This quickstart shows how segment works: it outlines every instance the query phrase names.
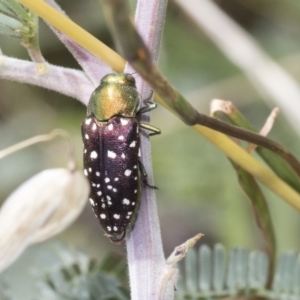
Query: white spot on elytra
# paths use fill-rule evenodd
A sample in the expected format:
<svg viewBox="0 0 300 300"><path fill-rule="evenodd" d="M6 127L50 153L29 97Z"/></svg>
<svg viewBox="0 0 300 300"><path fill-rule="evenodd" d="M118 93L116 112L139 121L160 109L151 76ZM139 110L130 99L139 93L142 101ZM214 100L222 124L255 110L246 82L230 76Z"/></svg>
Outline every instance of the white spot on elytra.
<svg viewBox="0 0 300 300"><path fill-rule="evenodd" d="M107 218L106 217L106 215L104 214L100 214L100 218L103 219Z"/></svg>
<svg viewBox="0 0 300 300"><path fill-rule="evenodd" d="M99 190L97 193L98 196L101 196L102 194L101 190L100 192Z"/></svg>
<svg viewBox="0 0 300 300"><path fill-rule="evenodd" d="M124 136L122 135L121 134L118 138L118 140L124 141L122 140L124 140Z"/></svg>
<svg viewBox="0 0 300 300"><path fill-rule="evenodd" d="M113 130L113 124L109 124L107 128L109 129L107 130Z"/></svg>
<svg viewBox="0 0 300 300"><path fill-rule="evenodd" d="M137 180L137 177L134 177L134 180Z"/></svg>
<svg viewBox="0 0 300 300"><path fill-rule="evenodd" d="M103 202L102 207L103 208L107 207L106 206Z"/></svg>
<svg viewBox="0 0 300 300"><path fill-rule="evenodd" d="M112 202L108 201L107 203L110 207L112 204Z"/></svg>
<svg viewBox="0 0 300 300"><path fill-rule="evenodd" d="M126 215L126 219L129 219L131 217L127 216Z"/></svg>
<svg viewBox="0 0 300 300"><path fill-rule="evenodd" d="M127 169L126 171L125 169L124 175L126 176L130 176L132 172L131 170Z"/></svg>
<svg viewBox="0 0 300 300"><path fill-rule="evenodd" d="M135 205L135 202L132 202L132 205Z"/></svg>
<svg viewBox="0 0 300 300"><path fill-rule="evenodd" d="M94 123L92 126L92 130L95 131L96 131L97 127L98 126Z"/></svg>
<svg viewBox="0 0 300 300"><path fill-rule="evenodd" d="M97 184L96 187L99 188L100 188L100 184Z"/></svg>
<svg viewBox="0 0 300 300"><path fill-rule="evenodd" d="M90 168L87 170L91 173L92 172L92 168Z"/></svg>
<svg viewBox="0 0 300 300"><path fill-rule="evenodd" d="M90 156L92 159L96 159L98 156L97 152L96 151L92 151L90 155Z"/></svg>
<svg viewBox="0 0 300 300"><path fill-rule="evenodd" d="M86 169L84 169L84 175L87 176L88 176L88 173Z"/></svg>
<svg viewBox="0 0 300 300"><path fill-rule="evenodd" d="M128 215L131 215L133 213L131 212L127 212Z"/></svg>
<svg viewBox="0 0 300 300"><path fill-rule="evenodd" d="M96 184L92 182L92 186L95 187L96 185Z"/></svg>
<svg viewBox="0 0 300 300"><path fill-rule="evenodd" d="M124 198L122 202L123 204L128 205L130 204L130 200L129 200L125 198Z"/></svg>
<svg viewBox="0 0 300 300"><path fill-rule="evenodd" d="M107 186L108 189L112 189L112 186L110 185Z"/></svg>
<svg viewBox="0 0 300 300"><path fill-rule="evenodd" d="M85 134L85 139L89 140L87 139L89 139L89 135L87 134Z"/></svg>
<svg viewBox="0 0 300 300"><path fill-rule="evenodd" d="M113 192L117 192L117 189L115 188L113 188Z"/></svg>
<svg viewBox="0 0 300 300"><path fill-rule="evenodd" d="M111 199L111 198L112 197L108 196L106 197L109 202Z"/></svg>
<svg viewBox="0 0 300 300"><path fill-rule="evenodd" d="M114 159L116 157L116 153L112 151L108 150L107 155L108 157Z"/></svg>
<svg viewBox="0 0 300 300"><path fill-rule="evenodd" d="M89 200L92 206L96 205L95 204L94 200L91 198L89 198Z"/></svg>
<svg viewBox="0 0 300 300"><path fill-rule="evenodd" d="M117 225L116 227L115 225L113 228L114 231L117 231L118 229Z"/></svg>
<svg viewBox="0 0 300 300"><path fill-rule="evenodd" d="M129 121L126 119L121 118L121 122L122 126L127 125Z"/></svg>
<svg viewBox="0 0 300 300"><path fill-rule="evenodd" d="M107 230L110 231L111 231L111 227L109 226L107 226Z"/></svg>
<svg viewBox="0 0 300 300"><path fill-rule="evenodd" d="M97 172L95 173L98 178L100 176L100 172Z"/></svg>
<svg viewBox="0 0 300 300"><path fill-rule="evenodd" d="M107 183L111 181L110 180L107 176L105 179L106 184Z"/></svg>
<svg viewBox="0 0 300 300"><path fill-rule="evenodd" d="M136 141L134 141L128 146L134 148L136 145Z"/></svg>
<svg viewBox="0 0 300 300"><path fill-rule="evenodd" d="M135 188L134 193L137 193L137 190Z"/></svg>
<svg viewBox="0 0 300 300"><path fill-rule="evenodd" d="M136 166L135 164L133 168L136 169L137 168L137 164Z"/></svg>
<svg viewBox="0 0 300 300"><path fill-rule="evenodd" d="M138 152L138 156L141 157L141 149L139 148Z"/></svg>
<svg viewBox="0 0 300 300"><path fill-rule="evenodd" d="M87 153L87 149L84 149L84 153Z"/></svg>
<svg viewBox="0 0 300 300"><path fill-rule="evenodd" d="M113 180L118 181L120 179L117 177Z"/></svg>
<svg viewBox="0 0 300 300"><path fill-rule="evenodd" d="M115 214L112 216L116 219L120 219L120 215L119 214Z"/></svg>
<svg viewBox="0 0 300 300"><path fill-rule="evenodd" d="M123 152L121 156L124 160L125 157L125 154Z"/></svg>
<svg viewBox="0 0 300 300"><path fill-rule="evenodd" d="M104 198L101 198L101 202L104 202Z"/></svg>
<svg viewBox="0 0 300 300"><path fill-rule="evenodd" d="M85 120L85 124L88 125L90 124L92 119L90 118Z"/></svg>

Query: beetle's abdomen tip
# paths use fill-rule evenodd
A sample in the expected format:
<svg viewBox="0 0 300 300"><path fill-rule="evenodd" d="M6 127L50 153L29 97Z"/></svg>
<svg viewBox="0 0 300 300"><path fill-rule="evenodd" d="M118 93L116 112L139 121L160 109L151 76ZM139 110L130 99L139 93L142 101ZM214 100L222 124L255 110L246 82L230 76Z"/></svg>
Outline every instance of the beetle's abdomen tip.
<svg viewBox="0 0 300 300"><path fill-rule="evenodd" d="M123 232L116 234L118 233L114 234L106 234L108 238L109 238L112 243L116 244L120 244L124 241L126 233L126 231L123 231Z"/></svg>

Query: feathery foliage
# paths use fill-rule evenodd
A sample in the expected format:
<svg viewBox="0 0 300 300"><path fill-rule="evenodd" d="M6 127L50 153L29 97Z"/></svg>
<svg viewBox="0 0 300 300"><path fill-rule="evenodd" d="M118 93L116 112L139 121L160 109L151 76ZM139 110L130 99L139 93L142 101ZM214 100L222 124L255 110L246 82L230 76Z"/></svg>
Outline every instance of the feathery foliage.
<svg viewBox="0 0 300 300"><path fill-rule="evenodd" d="M233 248L226 256L226 249L220 244L216 244L212 250L206 245L202 245L198 251L191 249L185 260L184 272L185 276L180 278L177 299L214 300L226 298L251 297L255 296L261 299L284 300L293 300L300 299L300 256L293 252L287 252L281 255L277 264L275 274L271 274L272 283L270 287L266 287L269 275L269 264L267 256L264 252L258 251L251 251L241 248Z"/></svg>

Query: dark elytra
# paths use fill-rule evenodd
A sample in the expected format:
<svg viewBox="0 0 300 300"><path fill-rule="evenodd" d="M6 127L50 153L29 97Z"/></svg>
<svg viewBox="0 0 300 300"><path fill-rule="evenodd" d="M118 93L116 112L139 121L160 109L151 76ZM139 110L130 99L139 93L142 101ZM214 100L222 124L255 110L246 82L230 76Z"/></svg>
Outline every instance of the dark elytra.
<svg viewBox="0 0 300 300"><path fill-rule="evenodd" d="M127 118L115 117L104 123L99 123L95 117L87 117L82 125L82 133L85 147L84 154L84 172L90 182L91 186L90 202L92 206L96 216L110 239L115 242L119 242L123 240L127 230L133 225L135 216L139 206L138 202L140 191L139 157L140 149L139 126L138 121L134 118Z"/></svg>

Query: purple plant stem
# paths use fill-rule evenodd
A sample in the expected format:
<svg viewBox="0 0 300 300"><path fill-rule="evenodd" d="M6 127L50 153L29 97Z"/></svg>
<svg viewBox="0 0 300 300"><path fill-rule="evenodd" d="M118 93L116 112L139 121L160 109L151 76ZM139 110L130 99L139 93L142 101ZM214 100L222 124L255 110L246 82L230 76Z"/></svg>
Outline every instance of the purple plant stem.
<svg viewBox="0 0 300 300"><path fill-rule="evenodd" d="M159 289L161 278L165 268L165 260L162 243L155 194L153 189L146 187L142 190L141 201L141 206L135 226L133 230L126 240L131 291L131 300L146 299L158 299L159 295ZM166 9L167 1L147 0L140 0L137 4L137 8L135 18L137 28L144 41L149 48L154 63L157 63ZM153 181L151 155L151 151L149 138L142 135L141 140L142 160L147 172L150 185ZM137 78L137 85L143 99L148 98L150 93L149 86L139 78ZM134 71L128 64L124 72L130 73ZM149 121L149 115L143 116L143 121Z"/></svg>
<svg viewBox="0 0 300 300"><path fill-rule="evenodd" d="M46 63L42 63L38 64L33 62L12 58L2 55L0 55L0 78L6 79L18 82L31 84L37 86L56 91L62 94L69 96L78 100L87 106L91 93L94 91L94 86L84 72L77 70L56 66Z"/></svg>
<svg viewBox="0 0 300 300"><path fill-rule="evenodd" d="M98 86L102 77L109 73L111 73L114 71L108 65L80 46L68 37L49 24L48 25L51 29L59 39L67 48L82 68L87 76L91 81L95 87ZM54 0L44 0L46 2L60 12L66 14Z"/></svg>

